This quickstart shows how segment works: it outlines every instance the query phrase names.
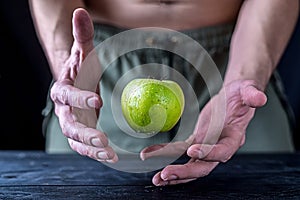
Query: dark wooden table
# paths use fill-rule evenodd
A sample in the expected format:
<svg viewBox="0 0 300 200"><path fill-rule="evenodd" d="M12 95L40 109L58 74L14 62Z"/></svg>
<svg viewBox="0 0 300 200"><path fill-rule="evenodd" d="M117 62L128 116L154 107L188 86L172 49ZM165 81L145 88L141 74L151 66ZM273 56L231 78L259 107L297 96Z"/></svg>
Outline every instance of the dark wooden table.
<svg viewBox="0 0 300 200"><path fill-rule="evenodd" d="M129 173L113 169L108 166L88 158L77 155L48 155L43 152L38 152L0 151L0 199L39 199L43 200L50 199L81 199L85 200L92 199L161 199L181 199L179 200L190 199L300 199L300 153L292 154L258 154L236 155L228 162L220 165L208 176L189 183L175 186L157 187L152 185L151 179L154 172L142 173ZM121 161L127 166L131 166L130 159Z"/></svg>

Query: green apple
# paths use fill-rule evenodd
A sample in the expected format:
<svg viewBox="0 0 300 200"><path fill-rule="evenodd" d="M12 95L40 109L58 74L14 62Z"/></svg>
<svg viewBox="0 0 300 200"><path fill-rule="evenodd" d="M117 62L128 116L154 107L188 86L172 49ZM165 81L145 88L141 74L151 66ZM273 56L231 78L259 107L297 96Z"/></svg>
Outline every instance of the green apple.
<svg viewBox="0 0 300 200"><path fill-rule="evenodd" d="M124 88L121 97L121 106L124 117L129 125L132 129L139 133L154 134L152 133L164 132L168 131L174 127L179 120L183 112L185 103L184 96L183 92L180 86L175 81L169 80L160 80L149 78L137 78L129 82Z"/></svg>

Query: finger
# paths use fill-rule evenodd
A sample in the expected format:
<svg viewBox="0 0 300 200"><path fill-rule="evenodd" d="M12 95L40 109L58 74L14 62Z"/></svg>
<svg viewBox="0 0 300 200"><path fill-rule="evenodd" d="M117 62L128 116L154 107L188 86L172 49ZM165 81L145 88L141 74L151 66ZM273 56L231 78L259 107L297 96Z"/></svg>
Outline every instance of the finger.
<svg viewBox="0 0 300 200"><path fill-rule="evenodd" d="M187 163L183 165L170 165L166 167L158 174L154 176L152 182L156 185L172 185L180 183L183 183L194 180L201 177L207 176L218 164L218 162L209 162L197 160L195 161L191 160L193 161Z"/></svg>
<svg viewBox="0 0 300 200"><path fill-rule="evenodd" d="M118 156L110 146L106 146L105 148L97 148L92 146L88 146L79 142L75 141L71 139L68 139L70 146L73 150L77 152L81 155L90 157L91 158L101 162L105 162L114 163L118 161Z"/></svg>
<svg viewBox="0 0 300 200"><path fill-rule="evenodd" d="M85 109L99 109L102 105L102 100L99 95L93 92L84 90L81 90L71 85L66 84L64 83L66 82L62 81L60 82L56 82L54 83L52 88L51 89L51 99L56 103L67 105L74 107Z"/></svg>
<svg viewBox="0 0 300 200"><path fill-rule="evenodd" d="M195 144L190 147L187 151L187 155L191 157L197 159L195 158L200 159L205 161L220 162L227 162L234 154L239 148L241 146L243 138L237 138L239 137L234 138L226 137L221 139L218 143L213 145L207 144Z"/></svg>
<svg viewBox="0 0 300 200"><path fill-rule="evenodd" d="M191 181L196 180L196 178L190 179L177 180L169 181L165 181L161 179L161 172L158 172L157 175L156 173L152 179L152 183L156 186L160 186L173 185L177 184L186 183Z"/></svg>
<svg viewBox="0 0 300 200"><path fill-rule="evenodd" d="M63 134L67 137L78 142L80 142L87 145L96 147L100 148L107 147L108 145L108 140L105 134L102 132L96 129L90 128L83 124L77 121L76 120L76 119L72 114L69 106L58 106L57 110L56 111L57 115L60 116L59 121Z"/></svg>
<svg viewBox="0 0 300 200"><path fill-rule="evenodd" d="M184 141L180 141L178 142L170 143L166 143L162 144L154 145L144 148L140 153L140 158L143 160L150 159L148 158L162 156L174 157L178 157L185 153L189 145L185 142Z"/></svg>
<svg viewBox="0 0 300 200"><path fill-rule="evenodd" d="M86 10L82 8L77 8L73 13L73 18L72 23L73 29L74 45L78 47L81 51L82 53L82 57L82 61L88 53L93 49L93 45L94 29L92 20Z"/></svg>
<svg viewBox="0 0 300 200"><path fill-rule="evenodd" d="M70 77L73 77L74 81L74 86L82 90L86 90L90 91L95 92L99 95L99 84L98 84L102 74L102 68L98 56L98 52L94 48L94 30L93 23L91 18L86 10L82 8L77 8L73 13L73 22L72 20L74 43L71 52L72 55L70 60L71 66L75 66L70 70ZM88 60L85 62L83 61Z"/></svg>
<svg viewBox="0 0 300 200"><path fill-rule="evenodd" d="M255 108L260 107L266 104L267 100L267 98L265 94L252 85L248 85L246 86L241 88L241 93L244 104L245 104L251 107Z"/></svg>
<svg viewBox="0 0 300 200"><path fill-rule="evenodd" d="M154 145L144 148L140 153L140 157L142 161L143 159L143 161L151 157L155 157L159 155L159 152L168 144L160 144L158 145Z"/></svg>

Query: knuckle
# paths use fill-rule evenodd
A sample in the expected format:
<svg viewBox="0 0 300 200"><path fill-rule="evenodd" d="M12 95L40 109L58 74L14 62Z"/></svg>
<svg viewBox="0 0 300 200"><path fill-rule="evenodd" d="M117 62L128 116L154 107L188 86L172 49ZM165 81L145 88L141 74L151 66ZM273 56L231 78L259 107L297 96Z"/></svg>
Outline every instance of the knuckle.
<svg viewBox="0 0 300 200"><path fill-rule="evenodd" d="M72 140L68 140L69 145L72 150L77 151L77 150L76 146Z"/></svg>
<svg viewBox="0 0 300 200"><path fill-rule="evenodd" d="M62 123L61 127L62 131L65 136L74 140L78 142L82 142L79 139L79 137L78 130L70 125L69 123Z"/></svg>
<svg viewBox="0 0 300 200"><path fill-rule="evenodd" d="M52 86L52 87L50 91L50 96L53 101L59 103L63 104L67 104L70 102L68 101L69 97L70 89L68 85L65 85L61 83L57 82Z"/></svg>
<svg viewBox="0 0 300 200"><path fill-rule="evenodd" d="M75 129L73 133L77 140L82 143L86 145L93 146L92 141L93 138L95 138L95 136L89 127L84 126L79 124Z"/></svg>
<svg viewBox="0 0 300 200"><path fill-rule="evenodd" d="M91 157L91 155L90 150L89 152L87 148L82 148L81 147L80 152L81 155Z"/></svg>
<svg viewBox="0 0 300 200"><path fill-rule="evenodd" d="M69 137L69 134L68 129L64 123L61 125L61 129L62 131L65 136Z"/></svg>
<svg viewBox="0 0 300 200"><path fill-rule="evenodd" d="M73 143L73 145L70 144L71 148L78 153L83 156L89 156L89 152L87 148L78 143Z"/></svg>
<svg viewBox="0 0 300 200"><path fill-rule="evenodd" d="M86 106L86 102L82 96L78 96L74 95L72 100L75 102L76 102L77 105L81 108L87 107Z"/></svg>
<svg viewBox="0 0 300 200"><path fill-rule="evenodd" d="M68 88L64 87L61 87L61 92L59 98L60 102L64 104L68 104Z"/></svg>
<svg viewBox="0 0 300 200"><path fill-rule="evenodd" d="M70 127L72 128L68 128L68 135L73 139L78 142L81 142L82 144L82 142L78 129L75 127Z"/></svg>
<svg viewBox="0 0 300 200"><path fill-rule="evenodd" d="M62 120L60 117L60 109L56 106L54 106L54 111L60 121Z"/></svg>
<svg viewBox="0 0 300 200"><path fill-rule="evenodd" d="M79 141L85 144L90 145L92 146L91 142L92 138L93 137L88 134L83 134L81 133L76 135L78 135L78 140L81 140ZM82 131L85 132L87 131Z"/></svg>
<svg viewBox="0 0 300 200"><path fill-rule="evenodd" d="M85 148L84 155L88 156L89 157L94 159L98 159L97 158L96 152L90 151L89 152L88 148Z"/></svg>
<svg viewBox="0 0 300 200"><path fill-rule="evenodd" d="M71 139L67 140L69 141L70 148L74 151L78 153L83 156L87 155L86 154L86 151L85 153L84 148L81 148L78 143L75 142L75 141Z"/></svg>
<svg viewBox="0 0 300 200"><path fill-rule="evenodd" d="M85 131L87 127L83 127L79 124L75 122L71 124L67 122L66 123L62 123L61 128L62 131L65 136L77 142L87 145L91 145L91 139L92 135L90 133L89 135L87 131ZM87 134L84 134L85 133Z"/></svg>
<svg viewBox="0 0 300 200"><path fill-rule="evenodd" d="M55 82L51 88L50 91L50 98L55 102L57 99L57 83Z"/></svg>

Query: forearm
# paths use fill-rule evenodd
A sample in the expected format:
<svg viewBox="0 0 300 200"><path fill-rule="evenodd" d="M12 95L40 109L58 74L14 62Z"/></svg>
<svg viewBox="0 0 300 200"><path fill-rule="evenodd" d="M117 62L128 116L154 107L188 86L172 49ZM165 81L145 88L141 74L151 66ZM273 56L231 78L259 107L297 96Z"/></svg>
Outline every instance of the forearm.
<svg viewBox="0 0 300 200"><path fill-rule="evenodd" d="M231 41L230 54L227 72L226 72L224 84L240 79L247 79L254 80L258 85L259 89L264 90L268 82L270 77L277 65L288 43L298 17L299 9L299 0L245 0L240 12L236 27Z"/></svg>
<svg viewBox="0 0 300 200"><path fill-rule="evenodd" d="M68 58L73 41L72 32L72 14L75 8L84 7L83 0L29 0L30 7L36 30L40 41L46 55L54 78L56 79L60 72L63 62Z"/></svg>

